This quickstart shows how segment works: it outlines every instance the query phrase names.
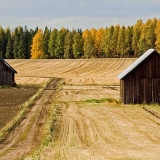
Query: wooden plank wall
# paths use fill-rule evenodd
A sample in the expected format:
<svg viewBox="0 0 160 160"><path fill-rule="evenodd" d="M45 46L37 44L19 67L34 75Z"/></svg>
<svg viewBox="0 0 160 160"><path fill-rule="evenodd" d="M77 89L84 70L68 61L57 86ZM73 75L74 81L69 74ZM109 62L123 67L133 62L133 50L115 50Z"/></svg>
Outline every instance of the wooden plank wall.
<svg viewBox="0 0 160 160"><path fill-rule="evenodd" d="M151 55L145 60L136 68L123 79L120 81L124 81L124 84L120 83L121 86L120 91L121 96L121 100L124 104L128 104L135 103L133 104L150 103L160 103L160 55L156 52L155 52Z"/></svg>
<svg viewBox="0 0 160 160"><path fill-rule="evenodd" d="M11 72L11 69L6 66L1 60L0 62L0 85L12 85L12 74L14 74L12 70Z"/></svg>

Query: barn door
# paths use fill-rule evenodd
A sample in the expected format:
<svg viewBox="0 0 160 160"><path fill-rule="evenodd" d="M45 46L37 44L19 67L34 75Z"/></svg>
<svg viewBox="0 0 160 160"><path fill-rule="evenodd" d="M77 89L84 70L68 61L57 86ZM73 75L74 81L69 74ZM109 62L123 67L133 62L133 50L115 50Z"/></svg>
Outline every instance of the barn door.
<svg viewBox="0 0 160 160"><path fill-rule="evenodd" d="M160 103L160 79L156 78L151 78L153 79L142 79L142 103Z"/></svg>

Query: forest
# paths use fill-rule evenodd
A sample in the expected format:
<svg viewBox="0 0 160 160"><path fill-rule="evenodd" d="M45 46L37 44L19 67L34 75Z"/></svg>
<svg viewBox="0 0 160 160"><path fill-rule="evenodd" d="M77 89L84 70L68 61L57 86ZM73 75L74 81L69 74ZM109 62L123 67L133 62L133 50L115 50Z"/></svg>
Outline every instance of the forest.
<svg viewBox="0 0 160 160"><path fill-rule="evenodd" d="M132 26L121 26L118 24L114 26L112 24L110 27L95 29L85 29L83 32L81 28L70 30L66 28L57 29L55 28L51 29L46 26L44 31L37 27L34 29L28 29L27 26L23 27L19 26L12 30L8 26L5 30L1 25L0 28L0 58L7 59L34 59L38 58L49 59L60 58L58 59L66 58L64 59L83 58L105 58L112 57L116 58L125 57L138 57L144 53L147 50L151 48L155 49L160 52L160 19L152 18L154 19L149 19L144 23L141 19L137 20L136 24Z"/></svg>

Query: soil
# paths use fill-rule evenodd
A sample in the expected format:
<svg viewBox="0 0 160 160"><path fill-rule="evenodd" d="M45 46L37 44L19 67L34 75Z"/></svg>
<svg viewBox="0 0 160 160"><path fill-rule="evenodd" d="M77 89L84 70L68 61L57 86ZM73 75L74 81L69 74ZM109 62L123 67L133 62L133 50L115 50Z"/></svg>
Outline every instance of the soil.
<svg viewBox="0 0 160 160"><path fill-rule="evenodd" d="M30 109L23 119L10 133L5 140L0 143L0 160L10 160L8 159L16 160L22 158L27 155L30 151L36 148L36 145L40 143L41 139L41 131L48 117L49 113L49 106L51 105L56 89L57 82L60 80L56 78L52 80L50 85L48 85L47 90L44 90L41 96Z"/></svg>
<svg viewBox="0 0 160 160"><path fill-rule="evenodd" d="M25 102L32 96L36 93L39 88L38 87L30 86L26 86L18 89L16 88L12 88L0 89L0 129L10 121L21 109L21 104L23 104Z"/></svg>

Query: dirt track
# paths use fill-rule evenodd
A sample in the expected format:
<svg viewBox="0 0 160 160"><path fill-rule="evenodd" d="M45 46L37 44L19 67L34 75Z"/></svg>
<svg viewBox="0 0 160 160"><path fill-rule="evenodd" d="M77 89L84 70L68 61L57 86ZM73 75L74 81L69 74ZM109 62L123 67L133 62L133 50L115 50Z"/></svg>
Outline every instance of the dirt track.
<svg viewBox="0 0 160 160"><path fill-rule="evenodd" d="M43 92L41 96L29 110L22 121L13 129L4 141L0 143L0 160L15 160L19 159L23 157L37 146L41 139L41 130L46 121L48 117L49 106L50 106L55 94L57 82L60 80L58 78L54 78Z"/></svg>

